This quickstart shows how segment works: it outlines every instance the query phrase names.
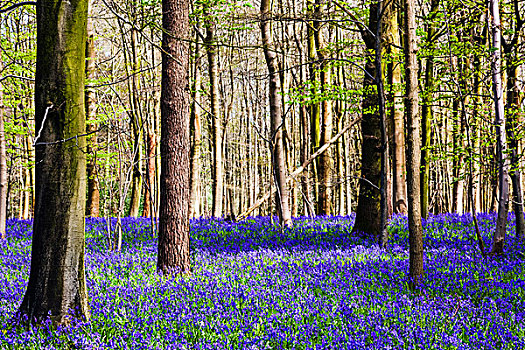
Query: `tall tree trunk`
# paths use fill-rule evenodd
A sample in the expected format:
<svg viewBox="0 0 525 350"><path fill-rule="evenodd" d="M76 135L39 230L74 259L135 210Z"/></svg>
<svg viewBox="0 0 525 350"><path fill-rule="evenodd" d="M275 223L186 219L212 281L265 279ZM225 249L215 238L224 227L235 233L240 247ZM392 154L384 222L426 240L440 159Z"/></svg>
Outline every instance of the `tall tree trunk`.
<svg viewBox="0 0 525 350"><path fill-rule="evenodd" d="M133 135L133 140L132 155L133 163L130 204L128 215L132 217L136 217L139 216L142 188L142 163L141 159L143 134L143 122L141 113L140 84L137 76L140 69L139 54L138 52L139 48L137 41L137 30L132 28L131 33L132 67L133 73L131 78L132 86L132 91L130 91L132 102L131 124Z"/></svg>
<svg viewBox="0 0 525 350"><path fill-rule="evenodd" d="M206 24L206 37L205 44L208 61L208 67L210 83L210 109L212 125L212 187L212 216L219 217L223 215L223 203L224 181L222 154L222 119L220 115L218 70L218 46L216 45L215 28L215 24L210 21Z"/></svg>
<svg viewBox="0 0 525 350"><path fill-rule="evenodd" d="M201 151L201 120L200 95L201 84L200 61L200 44L197 37L196 39L194 57L195 57L193 78L194 80L192 90L192 103L190 117L190 125L191 147L190 160L191 164L190 169L190 217L200 217L200 206L199 208L200 198L199 190L200 186L200 171L201 167L200 163Z"/></svg>
<svg viewBox="0 0 525 350"><path fill-rule="evenodd" d="M276 197L276 203L279 212L280 224L287 226L291 225L292 221L289 206L289 201L288 188L286 178L286 167L282 132L284 124L282 109L281 90L281 84L276 52L274 48L270 21L271 13L270 0L262 0L260 9L262 18L261 25L261 30L262 42L265 58L269 73L269 92L272 156L272 170L277 188Z"/></svg>
<svg viewBox="0 0 525 350"><path fill-rule="evenodd" d="M189 170L190 166L189 153L190 144L189 139L189 98L187 90L189 53L187 40L189 36L189 0L163 0L162 5L163 14L162 21L163 28L162 45L161 120L161 166L158 253L157 270L164 274L190 272L189 221L189 205L190 187Z"/></svg>
<svg viewBox="0 0 525 350"><path fill-rule="evenodd" d="M393 1L388 6L384 22L386 24L383 36L389 53L391 62L387 64L389 79L391 104L390 113L390 120L393 128L393 139L391 143L393 146L393 165L392 169L393 175L393 209L395 213L407 214L406 187L406 171L405 167L406 163L405 154L405 137L403 101L402 74L401 70L402 66L398 59L400 55L400 34L398 20L398 10Z"/></svg>
<svg viewBox="0 0 525 350"><path fill-rule="evenodd" d="M36 198L33 228L30 276L26 292L17 316L29 322L39 323L48 317L56 324L67 323L70 318L89 318L84 261L85 239L86 159L83 152L86 146L84 98L86 29L88 2L80 0L40 0L36 4L37 22L37 54L35 88L35 102L36 136L35 140L36 160Z"/></svg>
<svg viewBox="0 0 525 350"><path fill-rule="evenodd" d="M518 128L519 106L518 68L516 64L515 50L513 53L508 53L507 72L507 116L508 120L507 127L507 135L509 139L509 143L511 162L511 166L510 175L512 183L513 200L512 203L516 219L516 236L519 238L525 238L525 224L523 199L523 193L521 183L521 172L519 158L518 141L515 130Z"/></svg>
<svg viewBox="0 0 525 350"><path fill-rule="evenodd" d="M499 190L498 212L497 216L495 232L493 237L492 254L503 254L503 249L506 231L509 190L508 178L509 166L507 151L504 107L502 81L501 76L501 26L499 6L499 0L490 0L490 12L491 14L489 24L492 30L492 71L493 93L495 108L495 121L497 141L498 166L499 170L498 174Z"/></svg>
<svg viewBox="0 0 525 350"><path fill-rule="evenodd" d="M321 67L320 78L322 98L321 112L321 123L319 145L320 147L327 143L332 137L333 127L333 117L332 102L330 94L332 75L331 73L332 69L331 64L326 59L323 27L317 19L314 23L316 50L318 58L321 62ZM319 193L317 211L318 215L332 215L332 186L331 182L333 167L333 155L330 147L319 157L319 176L318 180L319 184ZM315 0L314 18L321 20L323 16L323 4L324 0Z"/></svg>
<svg viewBox="0 0 525 350"><path fill-rule="evenodd" d="M100 199L99 184L96 163L97 158L96 154L98 145L96 131L97 127L95 123L96 120L95 109L94 90L88 86L85 90L85 106L86 120L90 121L86 126L87 132L92 134L88 135L87 144L87 153L89 156L87 162L87 179L88 183L87 188L88 196L87 194L86 215L90 217L98 217L100 209ZM95 57L94 35L92 25L92 21L88 18L87 32L88 34L86 44L86 65L85 63L86 79L88 81L94 77Z"/></svg>
<svg viewBox="0 0 525 350"><path fill-rule="evenodd" d="M428 48L429 55L426 60L425 67L425 84L422 105L422 139L421 162L421 182L420 186L421 194L421 214L424 219L428 218L429 212L429 205L430 189L429 185L430 179L430 159L432 142L431 137L432 108L434 84L434 52L436 31L436 27L433 22L435 20L436 14L439 8L439 0L431 0L431 5L429 17L431 23L429 24L427 34L427 40L426 44Z"/></svg>
<svg viewBox="0 0 525 350"><path fill-rule="evenodd" d="M404 24L405 71L406 83L406 98L405 106L407 121L407 147L406 151L407 167L408 201L409 241L410 246L409 263L409 282L412 289L414 289L421 285L423 277L423 254L422 227L420 209L420 161L421 157L420 150L421 149L419 120L418 111L418 79L417 48L415 0L404 0L405 19Z"/></svg>
<svg viewBox="0 0 525 350"><path fill-rule="evenodd" d="M376 47L375 38L371 33L377 33L378 25L378 4L374 2L370 4L369 24L367 30L362 30L362 34L367 50L363 88L364 93L362 105L363 109L363 117L361 123L362 142L361 153L361 180L359 184L359 192L355 222L352 232L355 233L377 237L381 231L380 212L380 196L381 162L382 145L381 142L381 119L379 114L378 105L379 102L375 79L377 70L376 63L376 59L374 54Z"/></svg>
<svg viewBox="0 0 525 350"><path fill-rule="evenodd" d="M318 21L312 21L308 23L307 30L307 46L309 66L309 76L310 92L312 95L313 100L310 104L309 113L310 111L310 133L311 149L315 153L320 146L321 138L321 107L320 103L317 99L319 84L319 66L317 53L316 36L316 30L319 26ZM314 196L313 201L317 212L319 201L319 161L317 158L312 165L313 191ZM314 2L314 0L306 0L307 10L307 17L314 17L317 5Z"/></svg>

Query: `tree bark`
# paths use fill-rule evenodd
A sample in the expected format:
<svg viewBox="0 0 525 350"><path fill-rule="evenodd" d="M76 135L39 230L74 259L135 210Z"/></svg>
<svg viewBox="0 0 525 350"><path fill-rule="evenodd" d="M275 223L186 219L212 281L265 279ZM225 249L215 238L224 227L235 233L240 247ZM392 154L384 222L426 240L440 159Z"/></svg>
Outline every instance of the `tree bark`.
<svg viewBox="0 0 525 350"><path fill-rule="evenodd" d="M86 126L86 131L90 134L87 140L87 153L89 157L87 161L87 179L88 183L87 188L88 196L87 194L86 215L90 217L98 217L100 210L100 198L99 185L96 162L97 158L96 154L98 145L96 131L97 127L95 123L96 119L95 108L94 92L92 88L86 86L85 93L85 104L86 120L90 121ZM86 61L85 66L86 76L86 80L93 79L95 66L95 57L94 35L91 20L88 18L87 32L88 34L86 44Z"/></svg>
<svg viewBox="0 0 525 350"><path fill-rule="evenodd" d="M184 274L190 272L189 239L189 205L190 187L189 170L190 166L189 153L190 144L189 139L189 118L188 71L189 53L187 40L189 36L189 0L163 0L162 5L163 16L162 21L163 28L162 49L161 116L161 167L158 252L157 270L163 274L178 273Z"/></svg>
<svg viewBox="0 0 525 350"><path fill-rule="evenodd" d="M403 101L402 74L401 70L402 66L398 60L401 42L398 20L398 10L393 1L388 5L388 15L384 20L387 25L383 36L392 62L387 64L389 77L391 102L390 114L390 118L393 128L393 139L391 143L393 146L393 165L392 169L393 177L393 209L395 213L407 214L407 204L406 195L407 191L406 182L405 135Z"/></svg>
<svg viewBox="0 0 525 350"><path fill-rule="evenodd" d="M193 79L194 79L192 91L192 104L190 116L191 149L190 158L191 163L190 170L190 217L200 217L200 196L199 192L200 184L200 175L201 139L201 122L200 93L201 85L200 62L199 56L200 54L200 46L197 36L196 40L194 58L195 56Z"/></svg>
<svg viewBox="0 0 525 350"><path fill-rule="evenodd" d="M495 107L495 121L497 142L499 194L498 211L491 253L494 254L503 254L503 249L506 231L508 206L509 188L508 178L509 166L507 151L505 124L503 93L501 74L501 26L499 6L499 0L490 0L490 12L491 14L489 24L492 30L492 74L493 96Z"/></svg>
<svg viewBox="0 0 525 350"><path fill-rule="evenodd" d="M434 85L434 48L435 44L436 27L433 22L439 7L439 0L431 0L431 5L429 17L431 22L428 28L426 45L429 52L425 65L425 85L422 104L422 138L421 161L421 182L420 186L421 194L421 213L423 218L428 218L429 212L429 199L430 189L429 185L430 179L430 161L432 138L431 130L432 114L432 106Z"/></svg>
<svg viewBox="0 0 525 350"><path fill-rule="evenodd" d="M283 226L288 226L292 224L291 213L289 207L289 199L288 188L286 178L286 169L283 139L283 133L284 123L282 110L281 87L277 57L274 47L271 29L270 17L272 12L270 5L270 0L262 0L260 9L262 18L261 25L261 29L262 43L266 62L269 74L269 93L272 155L272 169L275 181L277 191L275 200L278 208L280 223Z"/></svg>
<svg viewBox="0 0 525 350"><path fill-rule="evenodd" d="M36 197L30 273L28 286L18 313L19 318L38 323L49 317L54 324L65 324L72 318L89 318L84 261L85 239L86 159L84 154L86 146L84 101L86 28L88 3L82 0L40 0L36 4L37 22L37 54L35 88L35 102L36 136L35 140L36 160Z"/></svg>
<svg viewBox="0 0 525 350"><path fill-rule="evenodd" d="M215 30L215 24L210 21L206 24L206 37L205 44L208 61L208 68L210 83L210 109L212 124L212 186L212 216L220 218L223 214L223 205L224 179L222 153L222 138L223 134L222 127L222 119L220 113L219 95L218 66L218 46L216 46Z"/></svg>
<svg viewBox="0 0 525 350"><path fill-rule="evenodd" d="M519 240L525 238L525 225L522 183L522 176L520 168L519 141L516 134L519 127L519 116L520 108L518 78L518 60L517 53L513 41L505 46L505 50L507 65L507 110L508 122L506 125L506 130L509 141L511 167L510 174L512 185L513 200L512 204L516 219L515 222L516 232L516 236ZM519 18L520 22L516 29L515 35L517 35L515 44L519 43L518 42L521 28L523 24ZM515 1L513 6L519 6Z"/></svg>
<svg viewBox="0 0 525 350"><path fill-rule="evenodd" d="M333 126L333 117L332 102L329 91L331 88L332 73L331 75L332 68L326 59L326 50L324 41L323 28L319 21L314 21L316 49L317 55L321 63L320 79L322 96L320 133L319 146L323 146L328 141L332 138ZM317 209L317 215L332 215L332 185L333 157L331 148L328 148L319 158L319 179L319 193ZM315 5L314 14L316 19L322 20L323 14L323 4L324 0L316 0Z"/></svg>
<svg viewBox="0 0 525 350"><path fill-rule="evenodd" d="M418 84L417 43L415 14L415 0L404 0L405 19L404 24L405 71L406 89L406 93L405 108L407 120L407 147L406 151L407 167L408 211L409 235L410 252L409 255L409 280L410 286L413 290L421 285L423 277L423 253L422 230L420 203L420 169L421 149L419 120L418 111Z"/></svg>
<svg viewBox="0 0 525 350"><path fill-rule="evenodd" d="M364 93L362 105L363 109L363 117L361 123L362 142L361 163L361 178L363 178L359 185L359 192L355 222L352 233L374 237L377 237L381 231L380 214L380 193L379 189L381 176L381 155L382 151L381 136L381 120L378 108L378 95L375 80L377 67L376 66L376 59L374 54L376 47L375 39L371 33L377 33L378 23L378 8L377 3L371 3L370 9L368 29L361 32L367 49L367 53L363 86Z"/></svg>

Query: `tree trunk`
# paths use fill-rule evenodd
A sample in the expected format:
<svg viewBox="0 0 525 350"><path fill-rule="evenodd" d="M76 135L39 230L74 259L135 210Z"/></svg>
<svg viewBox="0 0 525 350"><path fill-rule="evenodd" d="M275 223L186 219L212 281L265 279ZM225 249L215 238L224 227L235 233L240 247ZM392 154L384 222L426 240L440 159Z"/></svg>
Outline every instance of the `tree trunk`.
<svg viewBox="0 0 525 350"><path fill-rule="evenodd" d="M380 215L380 199L381 159L382 148L381 141L381 120L378 108L378 95L375 82L376 72L376 59L374 53L376 48L375 39L369 32L373 33L377 33L378 19L378 8L377 3L370 4L369 24L367 30L362 31L362 35L367 49L367 53L363 86L364 93L362 105L363 109L363 117L361 123L362 142L361 153L361 180L359 184L359 192L355 222L352 232L377 238L381 230Z"/></svg>
<svg viewBox="0 0 525 350"><path fill-rule="evenodd" d="M319 69L317 61L318 60L316 46L316 29L320 25L314 21L310 21L307 26L307 43L309 75L310 90L313 100L310 104L309 113L310 111L310 132L311 150L315 153L320 146L321 130L321 106L319 101L317 101L319 78ZM312 165L313 193L313 203L315 206L317 212L319 201L319 161L317 158ZM316 0L306 0L307 10L307 17L314 17L315 9L318 6L313 2Z"/></svg>
<svg viewBox="0 0 525 350"><path fill-rule="evenodd" d="M35 88L35 102L36 136L35 140L36 160L36 197L29 282L18 316L26 321L40 323L48 317L56 324L65 324L72 318L89 319L84 260L85 240L86 160L83 151L86 147L84 98L86 25L88 5L86 1L40 0L36 4L37 22L37 54Z"/></svg>
<svg viewBox="0 0 525 350"><path fill-rule="evenodd" d="M210 84L210 109L212 125L212 183L212 216L220 218L223 214L223 204L224 180L222 154L222 119L220 115L218 71L218 45L216 47L215 28L213 23L207 23L206 30L206 36L205 45L207 53Z"/></svg>
<svg viewBox="0 0 525 350"><path fill-rule="evenodd" d="M508 172L509 165L507 152L504 109L503 92L501 74L501 27L499 5L499 0L490 0L490 12L491 14L489 24L492 30L492 71L493 95L495 107L495 120L497 143L498 167L499 196L498 209L495 232L493 237L492 254L503 254L503 249L506 231L509 191L508 176Z"/></svg>
<svg viewBox="0 0 525 350"><path fill-rule="evenodd" d="M156 182L155 169L157 137L153 127L152 123L148 123L149 126L146 141L147 148L146 171L146 176L144 196L144 200L142 216L145 217L152 217L157 215L155 208L155 180Z"/></svg>
<svg viewBox="0 0 525 350"><path fill-rule="evenodd" d="M87 165L87 182L88 180L87 191L88 191L86 209L86 215L90 217L98 217L100 209L100 199L99 184L96 163L97 158L96 154L98 144L97 140L95 107L94 92L92 88L88 87L85 90L85 104L86 120L90 121L86 126L87 132L92 134L88 136L87 143L88 144L87 151L88 156ZM91 20L88 18L88 35L86 43L86 63L85 65L86 77L87 82L94 77L95 62L95 57L94 35Z"/></svg>
<svg viewBox="0 0 525 350"><path fill-rule="evenodd" d="M393 139L391 143L393 146L393 165L392 169L393 175L393 209L395 213L407 214L407 206L406 195L407 191L406 184L406 171L405 167L406 163L405 154L405 137L403 101L402 74L401 70L402 64L398 61L400 41L400 34L398 20L398 10L393 2L388 5L388 18L383 19L387 26L383 36L390 54L392 62L387 65L388 69L390 88L391 105L390 112L390 118L393 128Z"/></svg>
<svg viewBox="0 0 525 350"><path fill-rule="evenodd" d="M161 169L160 192L159 227L157 270L163 274L178 273L190 273L189 238L189 205L190 187L189 170L190 166L189 153L190 146L189 137L189 99L187 88L189 83L188 74L189 53L187 40L189 36L189 0L163 0L162 5L163 16L162 21L163 29L162 46L161 117Z"/></svg>
<svg viewBox="0 0 525 350"><path fill-rule="evenodd" d="M431 22L428 27L426 44L428 47L429 55L426 60L425 67L425 85L422 104L422 139L421 162L421 182L420 186L421 194L421 213L423 218L428 218L429 212L429 199L430 189L429 185L430 179L430 172L431 138L432 106L434 85L434 48L435 44L436 27L433 22L439 7L439 0L431 0L431 5L429 17Z"/></svg>
<svg viewBox="0 0 525 350"><path fill-rule="evenodd" d="M521 183L520 157L518 147L518 141L515 130L518 128L519 106L518 68L513 60L517 61L517 57L509 53L507 65L508 69L507 76L507 113L508 117L507 130L507 135L509 139L509 143L511 162L511 166L510 175L512 183L513 200L512 203L516 219L516 236L521 239L525 237L525 224L523 198L523 193Z"/></svg>
<svg viewBox="0 0 525 350"><path fill-rule="evenodd" d="M318 58L321 62L320 80L322 97L319 147L322 146L332 138L333 126L333 117L332 102L330 94L332 75L331 73L332 69L331 65L326 61L323 28L319 21L314 21L316 49ZM317 215L332 215L332 186L331 182L333 167L333 155L330 147L319 157L319 165L318 170L319 176L318 180L319 184L319 193L317 209ZM324 0L315 0L314 18L321 20L323 16L323 4Z"/></svg>
<svg viewBox="0 0 525 350"><path fill-rule="evenodd" d="M194 57L195 57L193 78L194 80L192 91L192 103L190 117L190 123L191 147L190 162L191 160L190 173L190 217L200 217L200 212L199 208L200 198L199 190L200 186L200 177L201 137L201 110L200 105L201 101L200 96L201 83L200 64L200 45L197 37L196 39Z"/></svg>
<svg viewBox="0 0 525 350"><path fill-rule="evenodd" d="M406 151L407 167L408 211L409 237L410 250L409 257L409 279L410 287L414 289L421 285L423 277L423 253L422 230L420 207L420 161L421 157L420 150L421 149L419 120L418 113L418 75L416 32L415 9L416 5L414 0L404 0L404 7L405 12L404 33L406 94L405 107L407 122L407 147Z"/></svg>
<svg viewBox="0 0 525 350"><path fill-rule="evenodd" d="M260 9L262 18L261 25L261 30L262 42L265 58L269 73L269 93L272 153L272 168L277 190L275 199L278 210L281 225L288 226L292 224L289 202L288 188L286 178L286 167L282 132L284 125L282 109L281 88L281 84L276 53L274 49L270 19L271 13L270 0L262 0Z"/></svg>
<svg viewBox="0 0 525 350"><path fill-rule="evenodd" d="M130 92L132 100L131 125L133 136L132 159L133 165L131 188L130 205L128 215L132 217L136 217L139 216L142 188L142 164L141 159L143 134L143 121L141 115L140 86L137 75L140 69L137 36L137 30L132 28L131 33L132 67L133 74L131 78L132 86L132 90Z"/></svg>

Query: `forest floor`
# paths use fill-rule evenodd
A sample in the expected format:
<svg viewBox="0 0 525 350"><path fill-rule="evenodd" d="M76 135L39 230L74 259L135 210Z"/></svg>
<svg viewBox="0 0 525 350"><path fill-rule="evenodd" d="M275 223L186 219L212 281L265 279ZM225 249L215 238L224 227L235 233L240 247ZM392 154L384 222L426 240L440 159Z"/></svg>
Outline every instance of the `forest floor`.
<svg viewBox="0 0 525 350"><path fill-rule="evenodd" d="M353 217L298 218L291 229L278 230L268 218L252 218L236 223L205 219L192 221L191 234L192 275L181 278L161 278L156 272L156 242L149 219L123 218L124 239L123 250L119 253L108 251L105 219L87 219L86 269L92 319L90 323L79 323L67 329L49 330L46 326L22 332L13 328L11 320L24 295L30 262L31 222L16 220L8 221L8 238L0 244L0 349L525 349L525 246L514 241L514 216L510 215L505 257L484 259L479 255L470 215L447 214L432 217L424 223L425 269L425 286L417 293L410 293L407 286L408 262L408 238L406 217L394 217L390 224L391 238L387 249L381 250L371 241L350 236ZM480 214L479 218L486 245L490 247L495 215Z"/></svg>

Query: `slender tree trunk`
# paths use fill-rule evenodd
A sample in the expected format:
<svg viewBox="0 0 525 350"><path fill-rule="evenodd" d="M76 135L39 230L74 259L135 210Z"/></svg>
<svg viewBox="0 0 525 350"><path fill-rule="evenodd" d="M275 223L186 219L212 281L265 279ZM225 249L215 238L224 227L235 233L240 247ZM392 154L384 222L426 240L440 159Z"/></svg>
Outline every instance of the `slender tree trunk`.
<svg viewBox="0 0 525 350"><path fill-rule="evenodd" d="M214 23L207 23L206 30L206 37L205 44L208 61L208 67L210 83L210 109L212 124L212 185L212 216L217 217L221 217L223 213L223 204L224 180L222 154L222 120L220 115L218 70L218 46L216 46L215 27Z"/></svg>
<svg viewBox="0 0 525 350"><path fill-rule="evenodd" d="M498 167L499 194L498 209L495 232L493 237L492 254L503 254L503 248L505 239L507 220L509 190L508 177L509 167L506 138L503 93L501 74L501 28L499 4L499 0L490 0L490 12L491 14L489 24L492 30L492 71L493 93L495 108L495 121L497 141Z"/></svg>
<svg viewBox="0 0 525 350"><path fill-rule="evenodd" d="M420 151L421 147L418 108L418 79L417 48L416 23L415 19L416 15L416 7L415 0L404 0L405 19L404 26L405 65L406 95L405 106L407 121L407 147L406 151L407 167L408 201L409 241L410 246L409 263L410 263L409 270L410 285L413 290L421 285L423 277L423 253L422 230L420 204L420 162L421 156Z"/></svg>
<svg viewBox="0 0 525 350"><path fill-rule="evenodd" d="M31 262L29 281L25 295L18 312L18 317L32 323L39 323L49 317L54 324L68 323L71 318L89 318L84 262L85 240L86 161L83 151L86 146L84 102L86 26L88 9L87 1L40 0L36 4L37 22L37 54L35 88L35 107L36 131L35 135L36 165L36 193L35 216L33 227Z"/></svg>
<svg viewBox="0 0 525 350"><path fill-rule="evenodd" d="M143 122L141 112L140 86L137 75L137 72L139 72L140 68L137 38L137 30L132 28L131 33L132 67L133 73L131 78L132 86L132 91L130 91L133 101L132 105L131 122L133 137L132 157L133 161L132 167L133 167L131 188L130 205L128 216L135 217L139 216L142 188L142 163L141 159L143 134Z"/></svg>
<svg viewBox="0 0 525 350"><path fill-rule="evenodd" d="M400 34L398 20L398 11L393 1L388 5L388 16L383 20L387 24L383 36L389 52L391 56L391 63L387 64L389 76L391 103L390 114L390 118L393 128L393 139L391 143L393 146L393 165L392 169L393 175L393 194L394 212L403 214L407 214L407 206L406 195L407 191L406 184L406 180L405 137L403 99L402 76L401 70L402 66L398 59L400 55Z"/></svg>
<svg viewBox="0 0 525 350"><path fill-rule="evenodd" d="M146 169L145 188L143 209L142 216L145 217L151 217L156 215L156 211L154 206L155 200L155 179L156 181L155 172L156 150L157 138L156 134L153 129L152 123L148 123L148 130L146 140L147 150Z"/></svg>
<svg viewBox="0 0 525 350"><path fill-rule="evenodd" d="M281 84L276 53L274 47L271 29L271 23L269 19L272 13L270 0L262 0L260 9L262 17L261 26L261 34L264 53L269 73L269 87L270 115L272 148L272 167L277 191L275 200L278 208L280 221L281 225L288 226L292 224L289 202L288 188L286 178L286 167L282 131L284 124L282 109L281 90Z"/></svg>
<svg viewBox="0 0 525 350"><path fill-rule="evenodd" d="M162 23L163 27L162 48L161 117L161 166L159 228L157 270L163 274L178 273L190 273L189 220L189 205L190 187L189 170L190 166L189 151L190 146L189 137L189 98L187 90L189 53L188 44L185 39L189 38L189 0L163 0L162 5L163 14Z"/></svg>
<svg viewBox="0 0 525 350"><path fill-rule="evenodd" d="M512 183L513 200L512 202L513 208L516 218L516 236L519 238L525 238L525 224L523 199L523 193L521 183L521 172L519 158L518 141L515 130L518 128L519 102L518 71L516 64L513 59L517 60L517 58L510 54L507 65L507 113L508 117L507 130L507 135L509 139L509 143L511 162L511 166L510 175Z"/></svg>
<svg viewBox="0 0 525 350"><path fill-rule="evenodd" d="M193 76L194 80L192 91L192 104L190 116L190 133L192 138L190 159L191 163L190 172L190 217L200 217L200 212L199 208L200 198L199 190L200 186L200 177L201 137L201 110L200 105L201 101L200 96L201 83L200 62L199 56L200 54L200 45L197 37L196 39L194 57L195 57L194 68L193 66L194 72Z"/></svg>
<svg viewBox="0 0 525 350"><path fill-rule="evenodd" d="M422 100L422 138L421 161L421 182L420 186L421 192L421 213L423 218L427 219L429 214L430 176L430 160L432 140L431 128L432 116L432 108L434 84L434 52L436 31L436 27L433 22L439 7L439 0L431 0L431 7L429 16L431 22L428 28L426 45L428 46L429 55L426 60L425 67L425 86Z"/></svg>
<svg viewBox="0 0 525 350"><path fill-rule="evenodd" d="M310 104L309 113L310 111L310 139L312 152L315 152L320 147L321 137L321 107L320 102L316 100L319 92L319 69L316 41L316 29L320 25L314 21L308 22L307 31L307 46L309 66L309 82L311 86L310 91L311 94L314 99ZM317 212L319 201L319 161L317 158L312 165L313 193L313 201ZM307 10L307 17L314 17L316 5L313 0L306 0Z"/></svg>
<svg viewBox="0 0 525 350"><path fill-rule="evenodd" d="M321 107L319 147L322 146L332 138L333 126L333 118L332 101L329 93L332 83L332 67L326 59L323 27L320 22L314 20L316 50L318 58L321 62L320 66L321 70L320 75L321 90L323 98ZM332 186L331 182L333 167L333 154L330 147L319 157L318 171L319 193L317 209L317 215L332 215ZM324 0L315 0L314 18L321 20L323 16L323 4Z"/></svg>
<svg viewBox="0 0 525 350"><path fill-rule="evenodd" d="M88 179L87 192L88 190L86 209L86 215L92 217L98 217L100 209L100 196L96 162L97 158L96 154L98 146L95 119L96 121L95 108L94 92L92 88L88 87L85 90L85 108L86 118L89 122L86 126L86 131L92 134L88 136L87 143L88 144L87 151L88 156L87 165L87 175ZM91 20L88 18L88 35L86 43L86 65L85 63L86 81L94 78L95 60L96 56L94 42L94 35Z"/></svg>

